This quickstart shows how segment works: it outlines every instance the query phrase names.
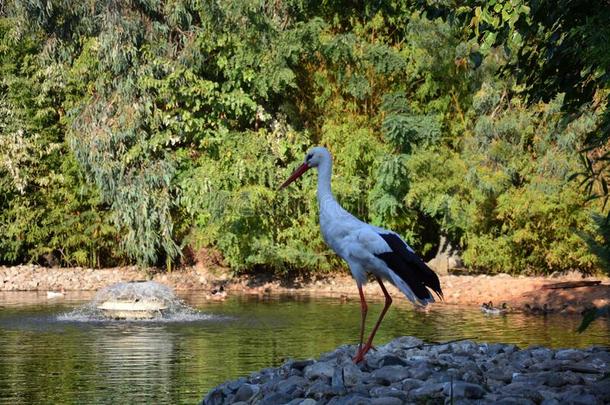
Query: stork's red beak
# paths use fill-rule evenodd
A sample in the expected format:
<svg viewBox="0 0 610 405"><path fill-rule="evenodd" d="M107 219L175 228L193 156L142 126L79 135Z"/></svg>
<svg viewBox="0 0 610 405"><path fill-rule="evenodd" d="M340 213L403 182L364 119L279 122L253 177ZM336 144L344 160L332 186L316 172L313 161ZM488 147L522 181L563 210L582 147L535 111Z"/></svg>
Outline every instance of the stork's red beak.
<svg viewBox="0 0 610 405"><path fill-rule="evenodd" d="M297 179L309 169L311 168L307 163L303 163L303 164L299 166L285 182L280 186L278 190L281 190Z"/></svg>

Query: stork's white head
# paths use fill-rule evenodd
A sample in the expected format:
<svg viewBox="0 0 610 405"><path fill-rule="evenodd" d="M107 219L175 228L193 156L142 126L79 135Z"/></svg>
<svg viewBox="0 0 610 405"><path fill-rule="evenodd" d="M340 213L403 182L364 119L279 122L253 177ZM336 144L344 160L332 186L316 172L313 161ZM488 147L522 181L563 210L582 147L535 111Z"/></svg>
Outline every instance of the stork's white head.
<svg viewBox="0 0 610 405"><path fill-rule="evenodd" d="M310 149L306 155L304 163L305 163L310 167L318 167L323 161L330 160L331 156L328 150L324 147L318 147L314 147Z"/></svg>
<svg viewBox="0 0 610 405"><path fill-rule="evenodd" d="M332 160L330 153L326 148L322 147L312 147L307 153L303 164L296 169L293 173L279 188L280 190L284 188L294 181L302 175L308 170L313 167L318 167L324 162Z"/></svg>

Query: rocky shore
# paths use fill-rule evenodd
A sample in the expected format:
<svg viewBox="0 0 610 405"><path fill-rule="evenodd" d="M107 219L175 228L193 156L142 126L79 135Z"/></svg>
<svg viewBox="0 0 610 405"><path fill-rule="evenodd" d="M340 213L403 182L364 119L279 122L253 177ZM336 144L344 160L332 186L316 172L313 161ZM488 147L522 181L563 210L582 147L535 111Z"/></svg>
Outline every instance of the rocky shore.
<svg viewBox="0 0 610 405"><path fill-rule="evenodd" d="M610 404L610 348L594 347L583 350L572 349L554 350L543 347L533 347L521 350L514 345L500 344L480 344L470 341L457 341L440 344L427 344L414 337L401 337L370 352L362 363L355 365L352 361L356 346L342 346L332 352L323 355L317 360L289 360L279 367L265 369L247 377L225 383L211 390L202 400L201 405L233 404L238 405L254 404L267 405L351 405L449 404L544 404Z"/></svg>

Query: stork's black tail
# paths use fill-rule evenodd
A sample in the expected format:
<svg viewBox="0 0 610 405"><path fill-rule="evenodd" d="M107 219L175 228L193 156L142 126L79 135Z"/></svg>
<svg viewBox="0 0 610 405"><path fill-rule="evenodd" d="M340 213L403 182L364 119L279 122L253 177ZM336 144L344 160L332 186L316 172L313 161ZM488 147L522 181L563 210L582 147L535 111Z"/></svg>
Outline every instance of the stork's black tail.
<svg viewBox="0 0 610 405"><path fill-rule="evenodd" d="M379 258L384 261L389 268L396 274L391 276L393 282L412 302L424 305L435 301L429 289L433 291L443 301L443 293L441 288L439 279L435 272L427 266L425 262L409 249L406 244L398 235L391 233L380 233L380 235L390 247L391 251L375 255Z"/></svg>

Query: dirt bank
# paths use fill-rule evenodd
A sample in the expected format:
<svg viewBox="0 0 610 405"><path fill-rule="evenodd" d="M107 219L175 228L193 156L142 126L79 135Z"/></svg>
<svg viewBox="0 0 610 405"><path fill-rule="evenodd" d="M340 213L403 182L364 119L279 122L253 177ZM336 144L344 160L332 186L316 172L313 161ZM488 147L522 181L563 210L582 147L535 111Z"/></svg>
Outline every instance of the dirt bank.
<svg viewBox="0 0 610 405"><path fill-rule="evenodd" d="M357 289L352 277L342 273L315 280L279 280L262 276L233 278L224 270L211 271L200 267L187 268L169 273L163 273L153 270L146 271L133 266L107 269L69 268L48 268L30 265L11 267L0 267L0 291L47 291L94 290L119 281L152 280L166 284L177 290L198 290L211 299L219 297L213 293L221 287L229 294L240 293L258 294L279 293L309 293L335 296L339 299L358 299ZM583 279L577 272L557 277L514 277L504 274L493 276L452 275L440 277L445 298L444 305L479 305L491 301L496 306L506 303L510 309L542 313L551 312L580 313L585 307L610 305L610 279L602 277ZM591 286L550 289L543 287L553 284L579 281L599 280L602 284ZM383 297L377 283L373 282L366 285L365 292L368 297ZM395 288L388 286L392 296L401 296Z"/></svg>

